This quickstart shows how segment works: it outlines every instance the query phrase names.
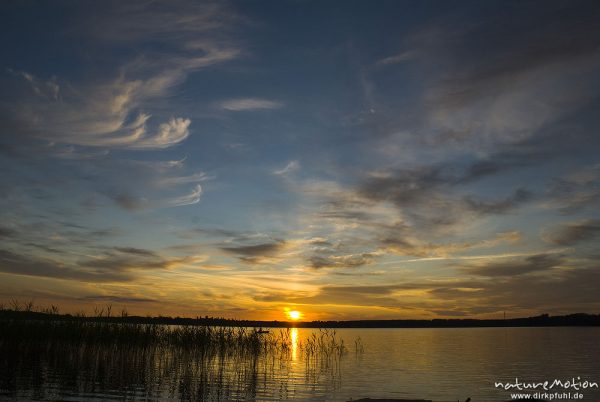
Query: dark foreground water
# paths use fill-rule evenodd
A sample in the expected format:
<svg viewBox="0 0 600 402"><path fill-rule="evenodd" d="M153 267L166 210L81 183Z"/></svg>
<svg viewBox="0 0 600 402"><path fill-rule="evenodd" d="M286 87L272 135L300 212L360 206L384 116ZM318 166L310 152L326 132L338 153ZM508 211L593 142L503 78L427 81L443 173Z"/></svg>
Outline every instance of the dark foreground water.
<svg viewBox="0 0 600 402"><path fill-rule="evenodd" d="M600 328L472 328L464 329L337 329L337 337L344 339L347 352L341 356L324 353L308 353L306 340L319 330L293 329L288 335L291 340L291 349L248 356L204 353L178 348L75 346L68 343L43 346L20 346L20 350L3 350L0 359L0 400L7 400L246 400L302 400L341 401L366 397L377 398L424 398L442 401L464 400L470 396L473 402L509 400L515 391L496 390L494 382L512 382L535 383L558 380L568 380L600 382ZM583 395L583 400L600 402L600 391L596 388L576 390L556 387L547 393L571 392L571 398L553 400L573 400L575 392Z"/></svg>

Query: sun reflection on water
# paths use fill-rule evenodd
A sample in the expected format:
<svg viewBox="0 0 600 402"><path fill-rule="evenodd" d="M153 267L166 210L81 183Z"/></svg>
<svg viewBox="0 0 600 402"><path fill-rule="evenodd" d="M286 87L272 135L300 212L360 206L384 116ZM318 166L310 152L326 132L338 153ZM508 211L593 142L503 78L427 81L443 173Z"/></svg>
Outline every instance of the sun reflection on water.
<svg viewBox="0 0 600 402"><path fill-rule="evenodd" d="M290 336L291 336L292 356L292 361L296 361L298 357L297 355L298 351L298 329L296 328L291 328Z"/></svg>

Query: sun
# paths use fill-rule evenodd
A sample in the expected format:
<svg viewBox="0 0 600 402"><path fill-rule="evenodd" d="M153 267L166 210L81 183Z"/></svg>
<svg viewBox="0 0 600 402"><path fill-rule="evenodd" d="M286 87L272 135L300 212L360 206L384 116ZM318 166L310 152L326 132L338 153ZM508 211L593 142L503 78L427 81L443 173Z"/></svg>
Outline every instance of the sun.
<svg viewBox="0 0 600 402"><path fill-rule="evenodd" d="M292 311L287 311L287 314L290 319L295 321L296 320L300 319L302 315L300 311L294 310L290 310Z"/></svg>

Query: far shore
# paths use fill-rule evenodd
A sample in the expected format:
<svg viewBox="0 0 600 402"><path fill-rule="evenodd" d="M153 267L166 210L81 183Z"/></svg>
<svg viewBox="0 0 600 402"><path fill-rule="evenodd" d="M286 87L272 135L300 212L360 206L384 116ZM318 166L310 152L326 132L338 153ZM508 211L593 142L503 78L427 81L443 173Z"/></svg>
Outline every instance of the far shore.
<svg viewBox="0 0 600 402"><path fill-rule="evenodd" d="M108 314L90 315L79 314L75 315L46 312L9 310L0 310L0 320L5 319L65 320L108 321L112 322L175 325L193 325L268 328L360 328L467 328L490 327L558 327L571 326L575 327L600 326L600 314L588 314L580 313L558 316L552 316L545 314L533 317L502 319L442 319L420 320L362 320L340 321L276 321L244 320L209 317L208 316L191 318L180 317L113 315Z"/></svg>

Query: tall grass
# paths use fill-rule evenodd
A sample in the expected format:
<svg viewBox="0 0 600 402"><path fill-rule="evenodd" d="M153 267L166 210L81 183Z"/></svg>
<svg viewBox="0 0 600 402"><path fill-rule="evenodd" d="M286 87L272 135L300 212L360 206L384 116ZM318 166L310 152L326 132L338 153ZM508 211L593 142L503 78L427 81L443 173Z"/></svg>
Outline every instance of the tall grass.
<svg viewBox="0 0 600 402"><path fill-rule="evenodd" d="M33 315L16 313L32 311L32 306L27 304L17 309L5 309L0 316L0 395L38 399L60 399L65 392L77 395L95 395L99 392L108 392L119 397L144 394L148 399L207 400L253 400L259 392L279 392L275 399L286 399L287 386L266 390L275 381L282 381L281 373L291 370L292 357L305 363L305 380L315 384L339 376L340 361L348 349L334 331L322 330L302 340L292 339L290 329L273 330L268 333L261 332L254 328L172 325L119 322L108 320L112 313L111 308L97 309L94 316L59 318L57 308L46 309L42 319Z"/></svg>

